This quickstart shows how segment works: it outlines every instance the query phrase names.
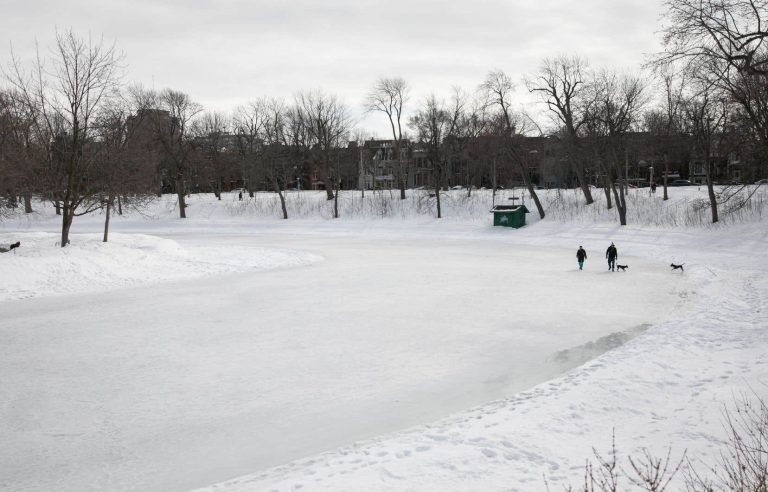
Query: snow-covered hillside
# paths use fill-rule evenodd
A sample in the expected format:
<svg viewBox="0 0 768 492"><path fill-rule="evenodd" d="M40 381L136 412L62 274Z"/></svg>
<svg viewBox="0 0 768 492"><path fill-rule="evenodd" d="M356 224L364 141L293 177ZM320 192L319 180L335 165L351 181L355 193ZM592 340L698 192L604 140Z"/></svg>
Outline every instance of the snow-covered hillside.
<svg viewBox="0 0 768 492"><path fill-rule="evenodd" d="M0 425L5 431L0 453L0 488L43 490L133 489L181 490L208 486L214 490L537 490L578 481L593 446L605 451L615 428L617 446L624 455L647 447L661 454L667 449L710 463L719 455L721 409L743 390L763 394L768 377L768 262L764 253L768 238L763 201L735 211L718 227L698 227L700 189L671 190L671 202L637 193L636 211L627 228L616 225L613 211L580 206L576 195L542 192L551 216L541 222L531 213L528 227L518 230L490 227L490 194L452 192L444 203L444 220L433 219L429 198L416 192L406 201L348 193L342 198L341 219L333 220L321 193L306 192L289 195L291 220L281 221L276 196L264 193L240 203L232 193L219 202L207 195L192 196L188 220L176 219L173 201L158 200L146 216L114 217L110 243L100 243L100 216L77 218L70 248L55 248L57 221L48 208L1 223L0 242L22 241L17 254L0 254L0 374ZM607 272L603 255L611 240L619 247L619 263L630 265L627 272ZM590 254L584 271L578 271L574 252L582 244ZM669 262L685 263L685 273L670 270Z"/></svg>

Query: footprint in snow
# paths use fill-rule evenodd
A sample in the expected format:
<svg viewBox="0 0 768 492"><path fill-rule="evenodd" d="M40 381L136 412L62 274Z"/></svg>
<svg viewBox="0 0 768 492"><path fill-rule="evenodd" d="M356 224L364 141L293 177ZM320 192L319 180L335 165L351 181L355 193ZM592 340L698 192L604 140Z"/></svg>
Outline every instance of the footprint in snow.
<svg viewBox="0 0 768 492"><path fill-rule="evenodd" d="M496 452L492 450L487 448L484 448L483 447L482 452L486 457L490 458L494 458L498 455L497 454Z"/></svg>

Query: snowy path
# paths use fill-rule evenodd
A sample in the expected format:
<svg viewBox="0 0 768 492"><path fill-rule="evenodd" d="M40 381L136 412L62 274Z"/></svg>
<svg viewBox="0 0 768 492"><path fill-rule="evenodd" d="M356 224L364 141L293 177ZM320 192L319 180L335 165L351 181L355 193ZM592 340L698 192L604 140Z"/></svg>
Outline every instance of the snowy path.
<svg viewBox="0 0 768 492"><path fill-rule="evenodd" d="M687 277L670 277L665 264L634 257L632 276L604 272L604 259L591 259L585 272L576 272L572 249L546 248L434 236L299 234L278 231L259 235L181 234L171 237L187 248L203 247L246 254L248 248L291 248L326 258L309 266L225 275L93 293L2 302L0 325L0 421L4 443L0 451L0 488L47 490L125 489L178 490L202 486L393 431L428 422L530 388L601 352L600 344L553 356L616 332L638 331L669 316L671 309L686 307Z"/></svg>

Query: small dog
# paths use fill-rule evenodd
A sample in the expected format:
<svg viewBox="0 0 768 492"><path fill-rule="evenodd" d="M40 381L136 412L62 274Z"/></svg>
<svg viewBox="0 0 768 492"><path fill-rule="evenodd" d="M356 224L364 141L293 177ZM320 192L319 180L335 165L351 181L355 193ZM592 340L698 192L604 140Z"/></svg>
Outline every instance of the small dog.
<svg viewBox="0 0 768 492"><path fill-rule="evenodd" d="M683 273L684 271L683 264L677 265L673 263L670 265L673 270L680 269Z"/></svg>
<svg viewBox="0 0 768 492"><path fill-rule="evenodd" d="M617 264L616 267L618 270L625 271L628 267L628 265L621 265Z"/></svg>
<svg viewBox="0 0 768 492"><path fill-rule="evenodd" d="M12 251L17 248L20 247L20 241L18 241L15 243L10 244L7 248L3 246L0 246L0 253L4 253Z"/></svg>

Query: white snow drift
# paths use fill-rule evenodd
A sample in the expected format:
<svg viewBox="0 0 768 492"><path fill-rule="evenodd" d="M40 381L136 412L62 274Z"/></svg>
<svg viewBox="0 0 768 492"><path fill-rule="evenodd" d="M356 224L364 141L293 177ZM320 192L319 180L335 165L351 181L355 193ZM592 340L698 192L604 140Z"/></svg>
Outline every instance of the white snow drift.
<svg viewBox="0 0 768 492"><path fill-rule="evenodd" d="M97 292L116 288L236 272L306 265L320 260L320 256L289 249L269 249L253 245L233 244L223 250L215 247L180 247L176 241L142 234L112 234L109 243L103 243L99 234L82 234L67 248L56 247L59 236L51 233L25 233L12 234L13 241L21 241L22 245L16 252L0 256L0 265L3 281L0 285L0 301L69 293ZM1 240L8 234L0 234Z"/></svg>

